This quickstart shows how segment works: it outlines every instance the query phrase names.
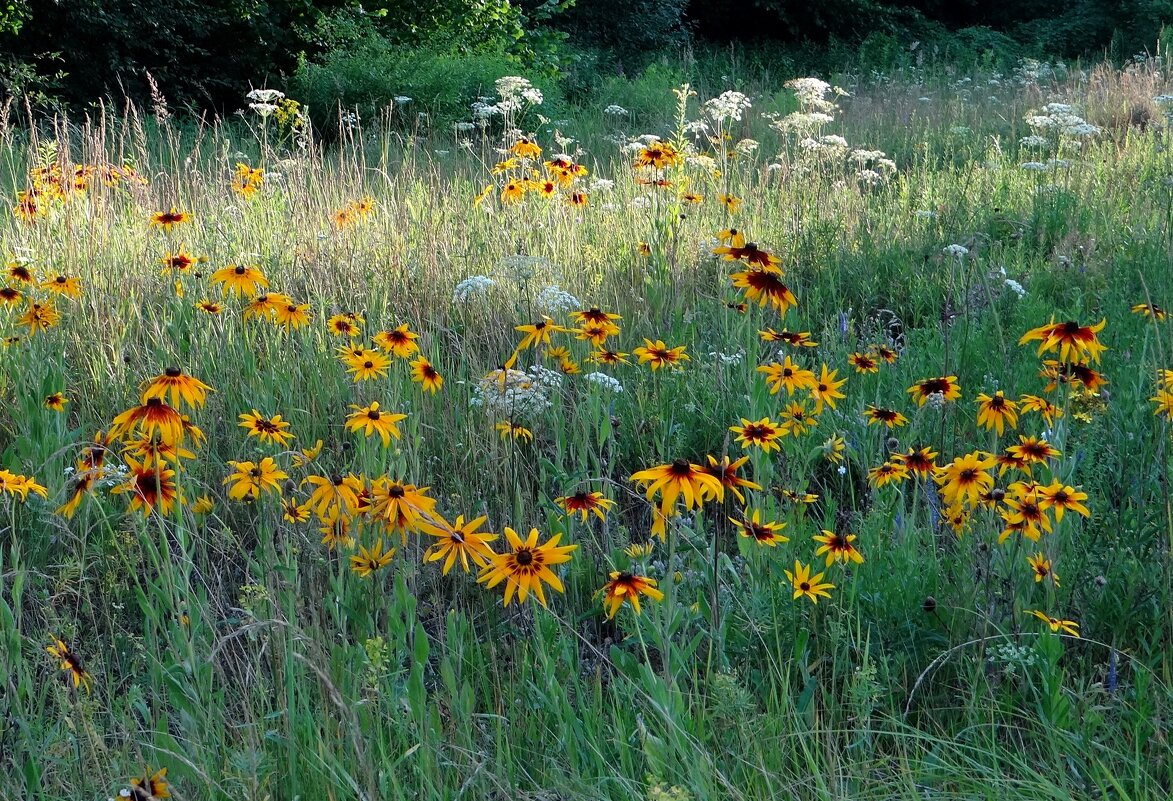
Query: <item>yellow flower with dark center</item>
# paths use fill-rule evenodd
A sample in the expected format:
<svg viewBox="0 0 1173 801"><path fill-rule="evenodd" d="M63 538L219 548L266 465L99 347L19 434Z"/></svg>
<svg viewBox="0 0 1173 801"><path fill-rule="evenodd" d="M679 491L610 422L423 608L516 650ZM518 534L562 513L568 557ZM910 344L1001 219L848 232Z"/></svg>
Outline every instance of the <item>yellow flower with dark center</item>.
<svg viewBox="0 0 1173 801"><path fill-rule="evenodd" d="M211 513L215 508L215 502L206 494L201 496L191 505L191 510L194 515L205 516Z"/></svg>
<svg viewBox="0 0 1173 801"><path fill-rule="evenodd" d="M211 277L211 283L221 285L222 293L226 296L230 294L252 298L258 294L260 288L269 286L269 281L257 267L246 265L229 265L214 272Z"/></svg>
<svg viewBox="0 0 1173 801"><path fill-rule="evenodd" d="M637 152L633 167L640 168L662 169L682 163L682 156L671 143L659 140L655 140L642 148Z"/></svg>
<svg viewBox="0 0 1173 801"><path fill-rule="evenodd" d="M296 330L308 325L311 319L309 303L299 304L291 299L286 303L277 305L274 310L274 321L289 331Z"/></svg>
<svg viewBox="0 0 1173 801"><path fill-rule="evenodd" d="M885 344L871 345L870 351L875 357L882 360L888 364L892 364L896 362L899 356L898 352Z"/></svg>
<svg viewBox="0 0 1173 801"><path fill-rule="evenodd" d="M589 195L584 192L572 192L567 197L567 203L572 206L579 207L583 207L589 205Z"/></svg>
<svg viewBox="0 0 1173 801"><path fill-rule="evenodd" d="M859 374L876 373L879 371L879 366L876 360L869 354L858 352L852 352L848 358L849 362L856 370Z"/></svg>
<svg viewBox="0 0 1173 801"><path fill-rule="evenodd" d="M9 262L6 267L9 278L22 283L30 284L35 283L35 277L33 271L26 264L18 262Z"/></svg>
<svg viewBox="0 0 1173 801"><path fill-rule="evenodd" d="M311 448L303 449L293 455L291 459L291 465L295 468L300 468L316 460L320 454L324 444L320 438Z"/></svg>
<svg viewBox="0 0 1173 801"><path fill-rule="evenodd" d="M1151 317L1160 322L1164 322L1167 317L1167 312L1164 308L1148 303L1140 303L1130 308L1132 312Z"/></svg>
<svg viewBox="0 0 1173 801"><path fill-rule="evenodd" d="M515 326L515 330L526 334L516 348L519 351L542 344L548 346L552 344L550 338L552 333L568 331L568 329L558 325L549 317L543 315L543 319L535 323Z"/></svg>
<svg viewBox="0 0 1173 801"><path fill-rule="evenodd" d="M793 573L789 570L784 571L793 588L793 599L797 600L807 596L813 603L817 604L820 597L831 598L828 590L835 589L833 584L823 582L824 572L811 576L811 567L796 560Z"/></svg>
<svg viewBox="0 0 1173 801"><path fill-rule="evenodd" d="M1049 578L1055 587L1060 587L1060 580L1057 574L1053 570L1051 561L1041 552L1031 555L1027 555L1027 561L1031 568L1037 583Z"/></svg>
<svg viewBox="0 0 1173 801"><path fill-rule="evenodd" d="M377 433L381 437L384 447L389 447L392 436L398 440L401 436L400 428L395 424L407 418L407 414L391 413L381 410L378 402L374 401L364 408L354 404L349 406L356 411L347 416L346 429L352 431L361 432L368 438Z"/></svg>
<svg viewBox="0 0 1173 801"><path fill-rule="evenodd" d="M165 779L167 772L167 768L162 768L151 775L148 767L142 777L132 779L131 786L131 795L132 801L153 801L171 797L168 784Z"/></svg>
<svg viewBox="0 0 1173 801"><path fill-rule="evenodd" d="M1087 494L1056 480L1052 484L1038 489L1039 501L1040 508L1045 511L1053 511L1056 521L1060 522L1063 518L1065 511L1072 511L1084 517L1090 517L1090 510L1082 503L1088 499Z"/></svg>
<svg viewBox="0 0 1173 801"><path fill-rule="evenodd" d="M389 357L372 350L364 350L360 356L349 356L344 359L347 365L347 370L352 376L355 383L387 376L391 361Z"/></svg>
<svg viewBox="0 0 1173 801"><path fill-rule="evenodd" d="M458 558L465 573L470 571L469 561L481 569L490 564L495 553L488 544L498 538L493 533L477 531L487 521L487 515L465 522L463 515L458 516L455 523L450 523L441 516L433 514L421 522L420 527L423 532L438 539L425 552L425 561L431 562L443 560L442 574L447 575Z"/></svg>
<svg viewBox="0 0 1173 801"><path fill-rule="evenodd" d="M257 318L272 319L276 313L278 308L287 307L292 303L292 299L285 294L274 292L257 294L244 308L243 317L245 321Z"/></svg>
<svg viewBox="0 0 1173 801"><path fill-rule="evenodd" d="M935 460L939 454L928 447L923 447L919 449L911 448L905 453L897 453L892 455L892 461L901 463L911 472L921 476L931 475L937 468Z"/></svg>
<svg viewBox="0 0 1173 801"><path fill-rule="evenodd" d="M805 402L793 401L788 403L780 414L780 421L784 434L795 436L803 436L813 430L818 424L818 416L806 408Z"/></svg>
<svg viewBox="0 0 1173 801"><path fill-rule="evenodd" d="M66 404L69 402L62 392L54 392L44 398L43 405L49 409L58 412L64 412Z"/></svg>
<svg viewBox="0 0 1173 801"><path fill-rule="evenodd" d="M56 510L56 514L61 515L68 519L73 517L85 496L92 490L99 476L98 471L85 471L76 473L69 486L70 492L70 499Z"/></svg>
<svg viewBox="0 0 1173 801"><path fill-rule="evenodd" d="M730 244L718 246L712 250L712 254L722 256L723 261L741 261L751 266L774 273L780 278L784 273L780 268L781 260L776 256L761 248L754 241L742 245Z"/></svg>
<svg viewBox="0 0 1173 801"><path fill-rule="evenodd" d="M771 394L778 394L784 387L789 395L800 389L811 390L817 385L817 380L813 372L803 368L787 355L782 363L773 362L757 367L756 372L763 373Z"/></svg>
<svg viewBox="0 0 1173 801"><path fill-rule="evenodd" d="M419 348L415 341L419 335L409 330L409 324L405 323L392 330L381 331L372 336L372 341L381 349L399 358L407 358L413 353L418 352Z"/></svg>
<svg viewBox="0 0 1173 801"><path fill-rule="evenodd" d="M514 204L522 201L527 190L525 182L515 180L507 182L501 192L500 198L502 203L507 204Z"/></svg>
<svg viewBox="0 0 1173 801"><path fill-rule="evenodd" d="M167 462L179 468L181 459L195 459L195 454L181 445L162 442L157 435L149 435L144 433L135 439L128 439L124 449L124 453L141 461L145 468L150 468L158 463Z"/></svg>
<svg viewBox="0 0 1173 801"><path fill-rule="evenodd" d="M742 203L742 199L730 194L720 194L718 197L719 202L731 213L738 211Z"/></svg>
<svg viewBox="0 0 1173 801"><path fill-rule="evenodd" d="M744 449L753 446L759 447L768 454L771 450L781 450L777 441L787 434L787 428L774 422L767 416L756 422L752 422L745 418L741 418L742 426L732 426L729 430L737 435L736 440Z"/></svg>
<svg viewBox="0 0 1173 801"><path fill-rule="evenodd" d="M50 300L43 302L29 302L25 311L16 319L16 323L27 328L30 337L36 334L40 331L57 325L60 320L60 315L55 306Z"/></svg>
<svg viewBox="0 0 1173 801"><path fill-rule="evenodd" d="M837 380L837 370L829 370L824 363L821 367L820 375L810 390L811 397L816 401L814 413L819 415L823 410L824 404L832 409L836 409L836 400L846 397L839 389L847 382L846 378Z"/></svg>
<svg viewBox="0 0 1173 801"><path fill-rule="evenodd" d="M740 476L738 472L749 460L749 456L743 456L733 462L728 455L723 456L720 462L710 454L706 459L708 464L700 468L702 471L716 479L724 489L730 490L737 498L740 503L745 504L745 499L739 488L755 490L762 490L761 485ZM712 488L707 486L701 489L703 494L713 494Z"/></svg>
<svg viewBox="0 0 1173 801"><path fill-rule="evenodd" d="M204 406L206 399L206 395L212 388L193 376L184 374L179 368L167 367L164 373L146 381L140 401L145 404L151 397L166 400L170 395L170 405L174 408L178 409L182 401L192 408Z"/></svg>
<svg viewBox="0 0 1173 801"><path fill-rule="evenodd" d="M9 286L0 287L0 303L7 306L14 305L23 299L23 294L17 288Z"/></svg>
<svg viewBox="0 0 1173 801"><path fill-rule="evenodd" d="M406 541L406 532L420 530L425 520L435 514L436 500L427 495L429 487L418 487L412 484L383 477L373 482L371 490L371 517L382 522L390 531L399 530Z"/></svg>
<svg viewBox="0 0 1173 801"><path fill-rule="evenodd" d="M779 542L788 542L790 538L780 533L787 524L774 521L761 522L761 510L755 509L751 516L748 510L744 510L740 519L732 517L726 518L737 527L741 536L754 540L760 546L776 547Z"/></svg>
<svg viewBox="0 0 1173 801"><path fill-rule="evenodd" d="M336 336L341 336L356 337L360 332L360 326L366 322L364 318L354 313L340 313L332 316L328 319L327 326L331 333Z"/></svg>
<svg viewBox="0 0 1173 801"><path fill-rule="evenodd" d="M935 378L924 379L909 387L907 391L917 402L919 406L923 406L932 396L939 396L944 401L954 401L961 397L961 390L955 375Z"/></svg>
<svg viewBox="0 0 1173 801"><path fill-rule="evenodd" d="M781 279L781 272L775 269L755 269L731 274L733 286L744 290L747 300L758 303L762 308L769 303L775 308L780 316L785 316L789 308L797 304L796 296Z"/></svg>
<svg viewBox="0 0 1173 801"><path fill-rule="evenodd" d="M290 423L284 420L280 414L270 417L266 417L255 409L248 413L240 413L238 426L246 429L249 436L255 436L262 442L268 442L283 447L288 446L294 438L293 434L288 431Z"/></svg>
<svg viewBox="0 0 1173 801"><path fill-rule="evenodd" d="M1018 405L1015 401L1005 398L1003 391L999 390L992 396L982 393L978 395L976 401L979 406L979 412L977 418L977 425L995 430L1000 437L1004 433L1005 427L1016 428L1018 420Z"/></svg>
<svg viewBox="0 0 1173 801"><path fill-rule="evenodd" d="M516 440L522 439L529 441L533 441L533 432L521 425L513 421L505 420L495 424L494 428L499 432L502 439L506 439L511 437Z"/></svg>
<svg viewBox="0 0 1173 801"><path fill-rule="evenodd" d="M149 397L142 404L125 411L114 418L109 433L110 439L118 439L130 434L137 428L149 435L157 434L162 441L172 445L183 441L185 429L183 419L179 412L158 397Z"/></svg>
<svg viewBox="0 0 1173 801"><path fill-rule="evenodd" d="M188 222L190 219L190 215L184 212L177 211L174 207L170 207L168 211L159 211L152 214L150 220L150 227L154 228L158 228L168 232L175 226Z"/></svg>
<svg viewBox="0 0 1173 801"><path fill-rule="evenodd" d="M168 276L173 272L184 273L194 264L206 262L206 257L195 257L180 247L176 252L167 252L158 262L162 267L161 273Z"/></svg>
<svg viewBox="0 0 1173 801"><path fill-rule="evenodd" d="M112 493L130 495L130 511L142 510L145 517L157 508L165 516L170 514L177 499L183 501L175 480L175 471L166 466L164 462L156 461L149 465L128 456L124 459L129 470L126 482L113 488Z"/></svg>
<svg viewBox="0 0 1173 801"><path fill-rule="evenodd" d="M1003 500L1006 508L999 511L1005 523L1005 527L999 538L999 543L1004 542L1012 533L1018 533L1036 543L1041 537L1043 532L1050 533L1053 529L1051 520L1041 506L1037 490L1032 490L1020 493L1015 497L1008 496Z"/></svg>
<svg viewBox="0 0 1173 801"><path fill-rule="evenodd" d="M657 582L650 578L636 575L630 572L612 571L609 575L609 581L596 593L603 595L603 604L609 618L613 619L625 601L630 604L636 615L641 614L639 595L644 595L656 601L663 601L664 595L657 587Z"/></svg>
<svg viewBox="0 0 1173 801"><path fill-rule="evenodd" d="M646 485L646 497L650 501L657 492L661 495L661 507L665 515L674 507L678 498L683 498L687 509L699 508L706 499L722 500L724 495L723 483L699 465L691 463L684 459L678 459L670 463L635 472L631 477L632 481Z"/></svg>
<svg viewBox="0 0 1173 801"><path fill-rule="evenodd" d="M63 295L74 298L80 297L81 293L80 278L62 275L58 275L50 279L46 280L41 283L42 288L47 289L50 293Z"/></svg>
<svg viewBox="0 0 1173 801"><path fill-rule="evenodd" d="M288 522L298 524L308 522L312 514L312 510L309 504L300 500L295 496L289 496L282 502L283 519Z"/></svg>
<svg viewBox="0 0 1173 801"><path fill-rule="evenodd" d="M250 461L231 461L227 463L233 467L234 472L223 480L223 485L231 484L227 496L232 500L255 500L265 491L281 496L281 482L288 479L288 474L281 470L272 457L264 457L257 463Z"/></svg>
<svg viewBox="0 0 1173 801"><path fill-rule="evenodd" d="M581 328L577 329L575 333L578 340L588 341L597 348L602 348L607 338L619 334L620 328L612 323L598 323L588 322L583 324Z"/></svg>
<svg viewBox="0 0 1173 801"><path fill-rule="evenodd" d="M900 483L909 477L911 471L900 461L889 461L869 470L869 482L876 488L880 488L890 483Z"/></svg>
<svg viewBox="0 0 1173 801"><path fill-rule="evenodd" d="M47 652L57 660L61 670L67 672L72 680L74 688L83 687L89 693L92 689L92 676L85 670L81 661L62 640L54 637L53 644L46 648Z"/></svg>
<svg viewBox="0 0 1173 801"><path fill-rule="evenodd" d="M810 332L790 332L784 328L780 333L771 328L767 328L758 332L761 339L766 342L780 342L788 345L792 347L805 347L810 348L817 347L818 343L811 338Z"/></svg>
<svg viewBox="0 0 1173 801"><path fill-rule="evenodd" d="M592 353L586 360L598 364L608 364L612 365L619 364L630 364L626 358L629 354L620 352L604 350L600 350Z"/></svg>
<svg viewBox="0 0 1173 801"><path fill-rule="evenodd" d="M606 498L602 492L581 490L571 495L555 499L555 503L562 507L564 511L571 515L581 513L582 522L586 522L589 514L593 513L601 520L605 520L605 514L614 505L614 501Z"/></svg>
<svg viewBox="0 0 1173 801"><path fill-rule="evenodd" d="M434 394L440 391L443 385L444 379L426 357L418 356L411 364L412 382L421 384L424 390Z"/></svg>
<svg viewBox="0 0 1173 801"><path fill-rule="evenodd" d="M730 228L719 231L715 234L715 238L721 243L736 248L744 247L746 240L743 232L735 228Z"/></svg>
<svg viewBox="0 0 1173 801"><path fill-rule="evenodd" d="M869 425L876 423L882 423L890 429L905 425L908 421L904 415L895 410L869 405L862 414L867 420Z"/></svg>
<svg viewBox="0 0 1173 801"><path fill-rule="evenodd" d="M532 592L542 605L546 607L546 600L543 590L543 582L558 592L564 592L564 588L559 578L550 570L551 566L568 562L577 545L558 546L562 534L555 534L543 544L538 544L539 532L535 527L523 541L512 528L506 527L503 531L513 552L493 555L489 566L484 569L477 581L491 589L504 581L504 606L509 605L515 593L520 603L524 603Z"/></svg>
<svg viewBox="0 0 1173 801"><path fill-rule="evenodd" d="M1080 384L1091 393L1098 393L1102 387L1109 383L1103 375L1082 362L1065 363L1053 360L1045 360L1039 373L1041 377L1048 379L1048 383L1044 389L1045 392L1052 392L1061 384L1075 383Z"/></svg>
<svg viewBox="0 0 1173 801"><path fill-rule="evenodd" d="M1048 625L1053 633L1058 633L1061 631L1074 637L1079 638L1079 624L1074 621L1057 618L1052 617L1041 611L1037 610L1025 610Z"/></svg>
<svg viewBox="0 0 1173 801"><path fill-rule="evenodd" d="M829 566L836 561L841 561L844 565L850 562L863 563L864 558L853 543L858 537L853 534L842 535L823 529L820 535L814 535L812 539L821 544L814 555L818 556L826 554L826 565Z"/></svg>
<svg viewBox="0 0 1173 801"><path fill-rule="evenodd" d="M522 159L528 159L535 160L541 157L541 148L533 141L525 137L520 137L510 148L510 152Z"/></svg>
<svg viewBox="0 0 1173 801"><path fill-rule="evenodd" d="M1053 350L1059 350L1059 361L1066 363L1077 363L1090 360L1099 364L1101 353L1107 349L1098 339L1097 334L1106 326L1106 318L1095 325L1086 326L1074 321L1055 323L1053 317L1048 324L1031 330L1024 334L1019 341L1020 345L1033 341L1040 341L1037 356Z"/></svg>
<svg viewBox="0 0 1173 801"><path fill-rule="evenodd" d="M337 509L332 509L321 521L319 531L322 535L321 544L326 545L328 549L332 551L338 546L349 548L354 547L354 538L351 533L351 519Z"/></svg>
<svg viewBox="0 0 1173 801"><path fill-rule="evenodd" d="M941 486L941 493L948 507L963 504L976 505L980 495L992 489L994 480L989 471L996 465L995 459L987 453L976 451L956 458L950 463L937 469L933 479Z"/></svg>
<svg viewBox="0 0 1173 801"><path fill-rule="evenodd" d="M1050 444L1046 439L1025 435L1019 435L1019 444L1006 447L1006 452L1022 460L1028 465L1033 463L1044 464L1050 459L1060 456L1061 452Z"/></svg>
<svg viewBox="0 0 1173 801"><path fill-rule="evenodd" d="M22 502L27 500L28 493L32 492L46 499L48 494L47 488L37 483L34 478L13 473L4 469L0 469L0 492L7 493L12 496L20 496Z"/></svg>
<svg viewBox="0 0 1173 801"><path fill-rule="evenodd" d="M665 366L671 366L690 359L685 352L686 346L682 345L672 348L668 347L662 340L657 340L653 343L650 339L644 338L645 345L637 347L633 350L633 354L637 356L641 364L649 363L653 371Z"/></svg>
<svg viewBox="0 0 1173 801"><path fill-rule="evenodd" d="M559 371L566 375L578 375L581 371L579 364L569 359L562 359L559 364Z"/></svg>
<svg viewBox="0 0 1173 801"><path fill-rule="evenodd" d="M1063 415L1063 410L1057 406L1038 396L1026 394L1019 399L1019 404L1021 413L1026 413L1031 412L1039 414L1044 418L1049 426L1053 425L1055 419Z"/></svg>
<svg viewBox="0 0 1173 801"><path fill-rule="evenodd" d="M360 545L359 553L352 555L350 559L352 570L361 577L365 578L390 564L395 552L394 547L383 551L383 541L380 537L370 549Z"/></svg>
<svg viewBox="0 0 1173 801"><path fill-rule="evenodd" d="M199 310L210 315L218 315L222 312L224 307L220 304L206 299L198 302L194 306Z"/></svg>
<svg viewBox="0 0 1173 801"><path fill-rule="evenodd" d="M307 502L319 518L323 519L327 518L331 510L338 510L345 516L353 515L359 507L359 495L365 488L365 481L351 472L349 475L334 474L330 476L308 475L301 484L309 483L313 489Z"/></svg>

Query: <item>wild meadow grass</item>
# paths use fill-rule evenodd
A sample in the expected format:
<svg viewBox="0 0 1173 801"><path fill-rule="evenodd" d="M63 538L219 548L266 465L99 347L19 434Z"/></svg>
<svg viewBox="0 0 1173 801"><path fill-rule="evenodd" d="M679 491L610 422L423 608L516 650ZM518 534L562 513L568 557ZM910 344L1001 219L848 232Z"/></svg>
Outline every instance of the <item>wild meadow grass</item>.
<svg viewBox="0 0 1173 801"><path fill-rule="evenodd" d="M663 85L644 108L648 87L633 84L616 105L550 121L518 82L505 82L484 127L444 129L350 121L322 141L298 125L297 108L199 128L136 109L26 125L4 116L0 167L11 209L0 225L5 270L0 394L0 797L25 799L161 797L200 799L970 799L1165 798L1173 781L1170 743L1170 432L1173 341L1163 310L1173 305L1173 167L1161 97L1169 65L1148 61L1114 69L840 79L845 95L817 82L742 86L744 97ZM682 462L690 483L709 458L738 460L746 482L667 504L632 475ZM209 385L206 402L161 395L194 425L112 424L166 380ZM498 536L445 572L436 552L460 517ZM251 298L222 291L232 265L254 268L283 299L244 319ZM523 552L551 560L543 598L517 596ZM595 308L616 318L600 349L571 313ZM398 418L396 435L349 430L375 403ZM789 359L815 375L771 394L769 365ZM370 338L403 325L419 337L399 354ZM902 453L934 451L937 471L910 475ZM1021 437L1042 438L1057 454L1014 459ZM356 381L364 363L387 351L386 373ZM422 355L444 379L434 393L419 379ZM631 587L648 577L637 613L612 579ZM769 331L807 334L811 348L761 336ZM869 407L901 414L905 426L867 420ZM159 260L183 252L195 262L166 272ZM601 348L625 354L626 364L592 363ZM805 569L832 587L804 594ZM836 535L833 564L812 537ZM985 409L1000 390L1016 413ZM406 512L392 504L399 481L408 486ZM271 484L251 484L267 457Z"/></svg>

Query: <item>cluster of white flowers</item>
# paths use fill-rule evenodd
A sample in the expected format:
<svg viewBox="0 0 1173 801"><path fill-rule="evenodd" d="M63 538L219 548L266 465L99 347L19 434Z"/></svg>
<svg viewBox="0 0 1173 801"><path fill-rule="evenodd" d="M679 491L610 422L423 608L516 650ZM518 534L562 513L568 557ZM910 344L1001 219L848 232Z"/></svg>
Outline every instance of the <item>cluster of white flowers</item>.
<svg viewBox="0 0 1173 801"><path fill-rule="evenodd" d="M738 141L734 148L734 153L739 156L744 158L752 154L760 147L760 143L756 140L746 138Z"/></svg>
<svg viewBox="0 0 1173 801"><path fill-rule="evenodd" d="M1020 298L1025 297L1026 291L1022 284L1013 279L1007 278L1004 281L1004 285L1013 292Z"/></svg>
<svg viewBox="0 0 1173 801"><path fill-rule="evenodd" d="M956 257L960 259L969 254L969 249L962 245L954 243L949 245L941 250L944 254Z"/></svg>
<svg viewBox="0 0 1173 801"><path fill-rule="evenodd" d="M972 130L969 126L959 125L955 125L950 128L950 133L957 136L965 136L971 134Z"/></svg>
<svg viewBox="0 0 1173 801"><path fill-rule="evenodd" d="M718 168L717 162L713 157L706 154L693 154L685 157L685 162L690 166L698 168L710 172Z"/></svg>
<svg viewBox="0 0 1173 801"><path fill-rule="evenodd" d="M593 177L591 180L589 185L590 191L598 193L603 192L607 192L613 189L615 184L614 180L597 177Z"/></svg>
<svg viewBox="0 0 1173 801"><path fill-rule="evenodd" d="M1045 163L1032 161L1027 162L1020 163L1020 168L1027 171L1040 172L1045 171L1049 168Z"/></svg>
<svg viewBox="0 0 1173 801"><path fill-rule="evenodd" d="M793 91L799 104L804 109L811 109L823 111L830 111L834 106L833 102L826 99L826 95L831 92L838 96L847 94L843 90L817 78L808 77L804 78L793 79L785 83L784 87Z"/></svg>
<svg viewBox="0 0 1173 801"><path fill-rule="evenodd" d="M797 132L808 132L816 130L823 125L833 122L835 118L828 113L817 111L815 112L794 112L780 119L773 120L771 126L782 133Z"/></svg>
<svg viewBox="0 0 1173 801"><path fill-rule="evenodd" d="M1082 138L1096 135L1102 132L1100 128L1091 124L1076 114L1072 105L1060 103L1049 103L1039 110L1026 116L1025 123L1041 135L1048 133L1060 136Z"/></svg>
<svg viewBox="0 0 1173 801"><path fill-rule="evenodd" d="M1050 140L1045 137L1034 134L1020 138L1020 146L1030 148L1046 147L1050 144Z"/></svg>
<svg viewBox="0 0 1173 801"><path fill-rule="evenodd" d="M629 115L629 111L617 104L610 104L604 110L604 114L611 116L625 116Z"/></svg>
<svg viewBox="0 0 1173 801"><path fill-rule="evenodd" d="M619 393L623 393L623 386L618 380L611 376L600 372L593 372L583 376L586 380L591 382L610 392Z"/></svg>
<svg viewBox="0 0 1173 801"><path fill-rule="evenodd" d="M466 303L474 299L485 297L496 283L493 279L484 275L476 275L461 280L454 288L453 303Z"/></svg>
<svg viewBox="0 0 1173 801"><path fill-rule="evenodd" d="M276 102L285 98L285 94L277 90L267 89L254 89L247 94L247 99L253 102L249 102L249 108L256 112L262 117L267 117L278 109Z"/></svg>
<svg viewBox="0 0 1173 801"><path fill-rule="evenodd" d="M501 113L508 113L521 110L526 104L533 106L541 105L544 100L542 92L525 78L517 76L505 76L495 81L495 88L500 99L497 104Z"/></svg>
<svg viewBox="0 0 1173 801"><path fill-rule="evenodd" d="M735 365L740 363L744 357L744 353L740 351L728 354L714 351L708 354L715 362L725 366Z"/></svg>
<svg viewBox="0 0 1173 801"><path fill-rule="evenodd" d="M535 305L540 312L550 315L579 310L583 307L579 299L555 285L551 285L544 288L535 299Z"/></svg>
<svg viewBox="0 0 1173 801"><path fill-rule="evenodd" d="M720 96L707 101L702 105L703 110L716 124L721 125L727 121L740 121L744 112L750 108L752 104L747 96L740 92L731 90L723 92Z"/></svg>
<svg viewBox="0 0 1173 801"><path fill-rule="evenodd" d="M494 370L480 380L474 388L469 402L471 407L482 409L491 416L510 419L535 417L554 405L551 396L561 388L562 374L535 364L526 372L504 368Z"/></svg>
<svg viewBox="0 0 1173 801"><path fill-rule="evenodd" d="M95 482L97 487L107 489L127 483L130 468L125 464L120 462L114 465L108 464L96 468L97 472ZM66 466L63 474L68 478L73 476L76 471L73 466Z"/></svg>

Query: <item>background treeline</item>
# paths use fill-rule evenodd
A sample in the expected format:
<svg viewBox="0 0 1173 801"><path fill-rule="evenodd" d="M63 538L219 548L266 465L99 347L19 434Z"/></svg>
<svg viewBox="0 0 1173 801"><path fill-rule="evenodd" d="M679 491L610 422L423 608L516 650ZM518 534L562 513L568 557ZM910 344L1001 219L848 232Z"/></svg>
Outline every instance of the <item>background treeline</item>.
<svg viewBox="0 0 1173 801"><path fill-rule="evenodd" d="M652 61L673 52L702 60L734 43L743 65L779 73L855 66L882 70L918 64L928 58L1010 65L1023 57L1126 57L1158 46L1164 21L1173 19L1173 0L820 0L460 0L231 0L0 0L0 94L37 106L83 108L101 99L146 101L163 96L172 108L223 113L238 109L248 88L269 85L292 90L317 113L335 112L338 107L379 108L395 95L410 96L435 116L455 118L501 74L522 72L541 81L554 101L589 99L612 77L636 74Z"/></svg>

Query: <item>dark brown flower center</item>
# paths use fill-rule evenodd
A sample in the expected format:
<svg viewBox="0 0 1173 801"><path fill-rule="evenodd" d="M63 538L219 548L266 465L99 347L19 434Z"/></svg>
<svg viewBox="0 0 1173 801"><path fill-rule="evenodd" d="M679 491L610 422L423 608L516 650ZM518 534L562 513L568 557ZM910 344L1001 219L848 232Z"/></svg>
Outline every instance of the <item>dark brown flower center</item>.
<svg viewBox="0 0 1173 801"><path fill-rule="evenodd" d="M535 560L532 551L527 548L524 548L515 554L515 559L518 565L523 566L528 566Z"/></svg>

